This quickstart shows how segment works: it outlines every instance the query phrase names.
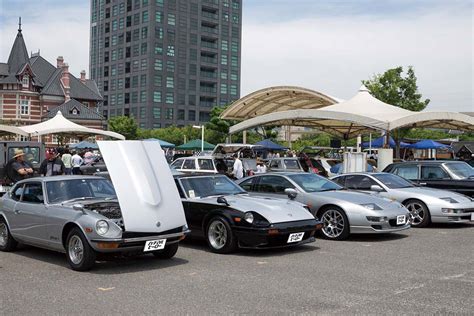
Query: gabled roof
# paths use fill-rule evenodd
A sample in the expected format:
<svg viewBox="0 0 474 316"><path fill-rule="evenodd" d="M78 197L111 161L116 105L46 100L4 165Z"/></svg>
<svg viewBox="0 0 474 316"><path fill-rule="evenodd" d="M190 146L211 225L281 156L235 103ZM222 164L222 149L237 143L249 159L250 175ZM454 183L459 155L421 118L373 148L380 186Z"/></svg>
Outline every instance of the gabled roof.
<svg viewBox="0 0 474 316"><path fill-rule="evenodd" d="M29 62L29 58L25 43L20 29L19 29L12 48L8 59L9 71L11 73L17 73L21 67L25 64Z"/></svg>
<svg viewBox="0 0 474 316"><path fill-rule="evenodd" d="M62 104L55 108L51 109L45 117L50 118L54 118L59 110L65 118L72 120L102 120L105 118L95 111L87 107L78 101L74 99L70 99L70 100ZM77 110L78 114L73 114L73 109Z"/></svg>
<svg viewBox="0 0 474 316"><path fill-rule="evenodd" d="M36 76L35 79L36 86L37 85L41 87L44 87L48 80L53 74L57 68L55 67L42 57L38 55L36 56L31 58L30 60L30 64L32 69Z"/></svg>
<svg viewBox="0 0 474 316"><path fill-rule="evenodd" d="M8 64L6 63L0 63L0 76L7 76L9 73L8 68Z"/></svg>

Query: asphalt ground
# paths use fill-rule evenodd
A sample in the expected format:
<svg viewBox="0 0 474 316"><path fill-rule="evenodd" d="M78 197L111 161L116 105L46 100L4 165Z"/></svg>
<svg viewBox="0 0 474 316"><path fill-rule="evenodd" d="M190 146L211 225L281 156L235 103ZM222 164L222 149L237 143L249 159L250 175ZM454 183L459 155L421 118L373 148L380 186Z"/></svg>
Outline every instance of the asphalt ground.
<svg viewBox="0 0 474 316"><path fill-rule="evenodd" d="M69 269L64 255L31 247L25 247L12 253L0 253L0 315L72 315L153 314L157 315L188 314L196 315L219 314L357 314L397 315L401 314L474 315L474 224L459 225L438 225L423 229L411 229L398 234L353 236L347 241L331 241L319 239L314 243L294 248L276 250L254 251L245 250L231 255L212 254L201 241L184 242L173 260L161 261L150 255L99 263L89 272L76 272Z"/></svg>

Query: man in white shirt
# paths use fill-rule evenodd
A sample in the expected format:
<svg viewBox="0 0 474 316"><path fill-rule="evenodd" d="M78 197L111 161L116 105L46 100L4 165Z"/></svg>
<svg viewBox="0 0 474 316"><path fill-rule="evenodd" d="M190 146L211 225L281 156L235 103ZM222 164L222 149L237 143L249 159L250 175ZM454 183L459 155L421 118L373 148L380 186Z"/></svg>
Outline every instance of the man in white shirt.
<svg viewBox="0 0 474 316"><path fill-rule="evenodd" d="M236 179L240 179L243 178L243 165L241 161L238 157L236 153L233 157L234 158L233 171L232 173Z"/></svg>
<svg viewBox="0 0 474 316"><path fill-rule="evenodd" d="M72 174L76 175L81 174L80 168L81 164L82 166L83 160L77 153L78 152L73 152L73 155L71 159L72 170Z"/></svg>

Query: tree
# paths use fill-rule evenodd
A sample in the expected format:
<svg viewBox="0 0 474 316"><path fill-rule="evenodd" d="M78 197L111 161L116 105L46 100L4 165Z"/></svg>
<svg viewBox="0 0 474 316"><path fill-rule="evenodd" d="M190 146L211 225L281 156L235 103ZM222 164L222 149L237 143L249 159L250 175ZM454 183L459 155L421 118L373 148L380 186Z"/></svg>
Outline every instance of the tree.
<svg viewBox="0 0 474 316"><path fill-rule="evenodd" d="M128 140L130 140L137 139L138 131L138 126L136 122L133 118L125 116L117 116L112 118L108 121L108 125L110 130L121 134Z"/></svg>
<svg viewBox="0 0 474 316"><path fill-rule="evenodd" d="M412 66L408 67L407 73L405 78L402 77L403 67L399 66L399 67L387 70L385 73L376 75L368 80L363 80L362 82L368 89L374 97L386 103L413 111L420 111L426 108L430 101L429 99L422 100L422 96L418 91L417 80Z"/></svg>

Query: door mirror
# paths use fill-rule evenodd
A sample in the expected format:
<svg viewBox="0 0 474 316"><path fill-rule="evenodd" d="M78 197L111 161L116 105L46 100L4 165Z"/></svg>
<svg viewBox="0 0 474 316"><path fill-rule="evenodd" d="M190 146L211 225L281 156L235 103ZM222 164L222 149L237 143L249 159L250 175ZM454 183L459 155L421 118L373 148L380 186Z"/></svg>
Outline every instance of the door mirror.
<svg viewBox="0 0 474 316"><path fill-rule="evenodd" d="M379 192L383 192L384 190L383 188L378 185L371 185L370 190L372 191Z"/></svg>
<svg viewBox="0 0 474 316"><path fill-rule="evenodd" d="M224 204L228 206L230 205L224 196L219 196L217 199L217 203L222 204Z"/></svg>
<svg viewBox="0 0 474 316"><path fill-rule="evenodd" d="M297 197L297 193L298 194L296 190L292 188L286 188L284 192L286 193L289 199L293 200Z"/></svg>

